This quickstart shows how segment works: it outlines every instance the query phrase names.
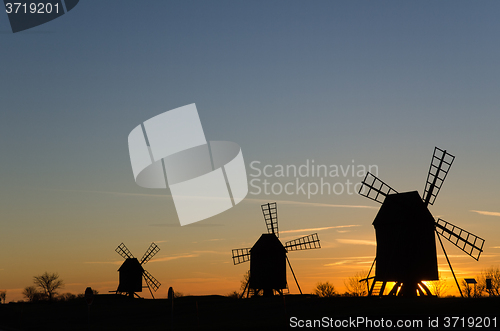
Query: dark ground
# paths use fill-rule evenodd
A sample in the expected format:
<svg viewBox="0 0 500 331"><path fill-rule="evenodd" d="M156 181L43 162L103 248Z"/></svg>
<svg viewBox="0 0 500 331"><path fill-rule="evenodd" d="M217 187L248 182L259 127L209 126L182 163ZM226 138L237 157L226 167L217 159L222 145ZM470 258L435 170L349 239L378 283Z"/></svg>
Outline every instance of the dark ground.
<svg viewBox="0 0 500 331"><path fill-rule="evenodd" d="M440 327L432 329L457 330L463 324L467 327L471 321L477 327L480 322L484 329L486 320L479 318L488 316L490 324L500 330L500 298L481 298L473 299L451 298L422 298L408 299L404 298L350 297L319 298L309 295L288 295L284 297L235 299L219 296L188 296L175 299L172 325L171 304L167 299L130 299L124 296L108 295L97 295L90 307L90 330L281 330L290 328L290 318L295 317L302 320L329 318L340 321L345 320L344 324L348 323L350 318L352 323L358 318L370 319L375 327L383 317L385 324L389 318L395 324L397 320L422 319L424 328L411 327L405 329L428 329L429 317L440 319ZM0 331L19 330L89 330L88 319L88 308L84 299L67 302L9 303L0 306ZM445 327L445 317L461 317L465 319L449 319L450 327ZM366 329L367 323L358 324L356 329ZM386 328L379 324L378 330ZM455 321L455 328L451 327Z"/></svg>

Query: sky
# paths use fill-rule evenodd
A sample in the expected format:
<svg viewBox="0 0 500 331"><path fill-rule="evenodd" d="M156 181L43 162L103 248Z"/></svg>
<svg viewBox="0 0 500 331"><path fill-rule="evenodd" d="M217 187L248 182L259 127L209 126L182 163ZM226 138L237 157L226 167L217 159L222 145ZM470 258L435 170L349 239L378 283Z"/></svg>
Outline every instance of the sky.
<svg viewBox="0 0 500 331"><path fill-rule="evenodd" d="M59 18L29 30L12 33L6 13L0 16L0 185L0 290L7 290L7 301L22 300L22 289L32 284L33 276L56 271L66 284L63 292L82 293L88 285L103 293L117 289L118 269L123 260L114 250L122 242L139 258L154 241L161 250L145 267L162 285L155 296L165 298L169 287L189 295L226 294L238 289L249 264L232 265L231 249L251 247L266 229L260 204L277 201L282 242L317 232L323 248L289 253L289 257L303 292L310 293L318 282L330 281L341 293L345 291L344 280L356 273L368 270L375 256L376 244L372 222L380 205L348 190L362 180L357 171L375 165L378 177L399 192L418 190L421 195L435 145L457 157L434 205L429 208L435 217L440 217L485 239L484 251L478 263L448 242L443 242L458 278L476 277L483 269L500 265L500 212L499 199L500 47L498 41L500 3L496 1L306 1L82 1L74 9ZM192 225L180 226L169 190L142 189L134 182L127 144L129 131L157 114L195 102L207 140L229 140L241 146L250 184L248 197L232 209ZM322 178L338 190L309 195L299 190L280 194L279 187L322 184L318 175L277 177L278 165L299 167L308 163L340 169L338 175ZM438 246L438 263L441 276L454 285L444 255ZM288 269L289 293L299 292ZM264 179L276 190L264 192Z"/></svg>

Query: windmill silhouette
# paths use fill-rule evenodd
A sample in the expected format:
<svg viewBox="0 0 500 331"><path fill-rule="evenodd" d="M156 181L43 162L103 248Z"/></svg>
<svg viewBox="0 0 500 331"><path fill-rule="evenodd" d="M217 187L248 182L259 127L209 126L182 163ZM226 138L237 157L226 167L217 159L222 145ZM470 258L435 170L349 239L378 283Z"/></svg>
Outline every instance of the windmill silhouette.
<svg viewBox="0 0 500 331"><path fill-rule="evenodd" d="M140 261L132 255L126 246L122 243L114 250L122 256L125 260L118 270L119 272L119 285L115 293L126 293L132 298L135 294L138 298L140 296L135 292L142 292L142 278L144 278L146 285L154 299L153 291L156 291L162 285L147 271L142 267L161 249L153 242L143 256Z"/></svg>
<svg viewBox="0 0 500 331"><path fill-rule="evenodd" d="M416 191L399 193L372 174L368 172L362 183L359 194L383 204L373 222L376 234L377 246L376 256L366 279L369 295L383 295L387 282L396 282L387 295L411 296L422 295L432 295L423 281L439 280L435 237L436 233L458 288L463 297L461 290L443 244L440 237L445 238L477 261L483 249L484 239L439 218L436 222L428 208L428 204L433 205L455 158L445 150L435 147L424 190L423 199ZM370 277L371 272L376 262L375 276ZM368 280L372 280L371 287Z"/></svg>
<svg viewBox="0 0 500 331"><path fill-rule="evenodd" d="M290 251L321 248L317 233L286 242L284 246L277 237L279 237L277 212L277 203L266 203L261 206L268 232L267 234L262 234L252 248L232 249L233 263L236 265L250 260L250 272L248 280L241 296L242 297L248 288L247 297L252 289L254 295L258 295L262 291L264 296L269 296L273 295L275 291L282 295L283 289L287 288L286 271L286 263L287 261L300 293L302 294L301 290L290 263L286 254Z"/></svg>

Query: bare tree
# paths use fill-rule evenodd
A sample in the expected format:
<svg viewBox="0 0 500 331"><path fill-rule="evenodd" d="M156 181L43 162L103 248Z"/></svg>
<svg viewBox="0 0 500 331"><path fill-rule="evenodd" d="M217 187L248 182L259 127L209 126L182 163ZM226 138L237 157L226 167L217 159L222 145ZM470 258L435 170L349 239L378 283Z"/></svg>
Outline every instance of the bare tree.
<svg viewBox="0 0 500 331"><path fill-rule="evenodd" d="M485 292L492 296L500 296L500 267L491 267L482 271L478 277L477 275L478 281L477 285L479 294ZM491 290L486 289L486 279L491 279Z"/></svg>
<svg viewBox="0 0 500 331"><path fill-rule="evenodd" d="M322 283L318 283L314 291L314 294L318 295L320 297L332 297L337 295L337 293L335 290L334 286L327 281L328 282Z"/></svg>
<svg viewBox="0 0 500 331"><path fill-rule="evenodd" d="M0 302L1 304L2 300L5 305L6 296L6 292L8 291L3 290L5 291L0 291Z"/></svg>
<svg viewBox="0 0 500 331"><path fill-rule="evenodd" d="M449 288L449 286L447 283L446 278L442 278L441 273L439 276L439 280L435 281L428 282L427 284L432 293L438 297L444 297L446 293Z"/></svg>
<svg viewBox="0 0 500 331"><path fill-rule="evenodd" d="M22 293L27 300L31 302L35 301L37 300L37 296L40 294L35 286L29 286L25 287Z"/></svg>
<svg viewBox="0 0 500 331"><path fill-rule="evenodd" d="M243 291L244 291L248 284L250 276L250 272L249 270L244 274L243 278L240 283L240 290Z"/></svg>
<svg viewBox="0 0 500 331"><path fill-rule="evenodd" d="M346 280L344 280L344 285L345 285L347 289L347 293L351 296L366 296L367 294L367 290L366 283L364 282L360 282L360 280L365 278L367 273L368 272L359 271L361 272L357 272L354 276L350 277Z"/></svg>
<svg viewBox="0 0 500 331"><path fill-rule="evenodd" d="M38 276L34 276L34 284L41 288L43 292L47 296L49 300L52 300L57 293L57 290L64 287L63 281L59 279L59 275L56 273L50 273L46 272L43 274Z"/></svg>

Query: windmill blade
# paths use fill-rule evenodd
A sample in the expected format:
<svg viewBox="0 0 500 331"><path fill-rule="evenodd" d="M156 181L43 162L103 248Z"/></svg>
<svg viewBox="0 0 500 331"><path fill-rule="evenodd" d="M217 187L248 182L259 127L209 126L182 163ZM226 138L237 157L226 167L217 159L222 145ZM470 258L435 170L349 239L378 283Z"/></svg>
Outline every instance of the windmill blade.
<svg viewBox="0 0 500 331"><path fill-rule="evenodd" d="M435 147L428 174L424 190L423 199L426 205L433 205L436 198L448 173L455 158L456 157L450 154L445 150L442 150L437 147Z"/></svg>
<svg viewBox="0 0 500 331"><path fill-rule="evenodd" d="M279 237L278 227L277 210L277 206L276 202L272 203L269 203L261 205L262 210L265 220L268 232L268 233L272 233Z"/></svg>
<svg viewBox="0 0 500 331"><path fill-rule="evenodd" d="M359 194L377 202L382 203L387 195L392 194L399 193L393 189L375 176L369 172L368 172L365 177L358 193ZM369 191L365 192L365 190L367 187Z"/></svg>
<svg viewBox="0 0 500 331"><path fill-rule="evenodd" d="M156 293L157 289L161 286L161 283L152 276L148 271L144 270L143 273L144 278L147 285L149 289L153 289Z"/></svg>
<svg viewBox="0 0 500 331"><path fill-rule="evenodd" d="M129 252L128 248L122 243L114 250L124 258L126 259L130 258L134 258L134 257L130 251Z"/></svg>
<svg viewBox="0 0 500 331"><path fill-rule="evenodd" d="M245 248L241 249L233 249L232 252L232 256L234 265L236 265L250 260L250 248Z"/></svg>
<svg viewBox="0 0 500 331"><path fill-rule="evenodd" d="M439 218L435 223L436 227L436 231L443 237L449 241L476 260L479 260L480 255L483 251L484 239L481 238L461 228L443 220Z"/></svg>
<svg viewBox="0 0 500 331"><path fill-rule="evenodd" d="M153 241L141 259L141 265L145 264L154 257L160 249Z"/></svg>
<svg viewBox="0 0 500 331"><path fill-rule="evenodd" d="M285 243L285 249L288 251L303 250L310 249L314 249L321 248L319 239L317 233L313 234L289 241Z"/></svg>

